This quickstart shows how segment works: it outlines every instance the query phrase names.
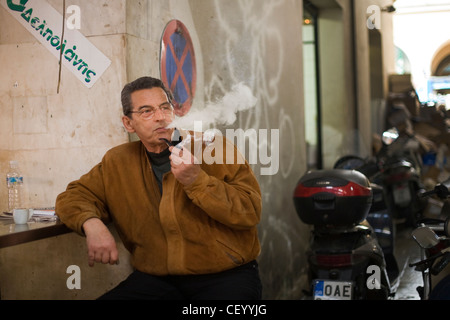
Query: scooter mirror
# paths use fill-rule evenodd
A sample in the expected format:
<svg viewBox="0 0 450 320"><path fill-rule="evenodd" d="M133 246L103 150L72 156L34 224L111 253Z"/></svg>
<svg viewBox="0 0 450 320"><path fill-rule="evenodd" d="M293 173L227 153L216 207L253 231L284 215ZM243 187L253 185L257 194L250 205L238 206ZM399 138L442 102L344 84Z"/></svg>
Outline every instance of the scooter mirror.
<svg viewBox="0 0 450 320"><path fill-rule="evenodd" d="M394 127L393 127L382 133L382 140L385 145L389 145L393 143L399 136L399 134L398 130Z"/></svg>
<svg viewBox="0 0 450 320"><path fill-rule="evenodd" d="M431 248L439 243L439 238L433 230L427 227L421 226L412 231L412 236L414 239L419 245L421 247L425 249Z"/></svg>

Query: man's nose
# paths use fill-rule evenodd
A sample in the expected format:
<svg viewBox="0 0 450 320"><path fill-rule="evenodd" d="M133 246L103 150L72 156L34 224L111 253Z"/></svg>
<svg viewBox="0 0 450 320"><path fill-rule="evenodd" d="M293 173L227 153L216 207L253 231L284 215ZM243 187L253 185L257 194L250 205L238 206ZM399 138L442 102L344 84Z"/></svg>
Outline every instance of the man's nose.
<svg viewBox="0 0 450 320"><path fill-rule="evenodd" d="M165 119L165 115L164 114L160 108L156 108L154 116L155 119L158 120Z"/></svg>

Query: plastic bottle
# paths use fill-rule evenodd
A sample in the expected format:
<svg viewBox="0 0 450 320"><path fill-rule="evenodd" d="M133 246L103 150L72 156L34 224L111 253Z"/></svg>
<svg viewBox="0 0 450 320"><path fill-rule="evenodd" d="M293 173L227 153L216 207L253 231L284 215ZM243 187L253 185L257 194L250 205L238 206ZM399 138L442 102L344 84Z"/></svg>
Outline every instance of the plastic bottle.
<svg viewBox="0 0 450 320"><path fill-rule="evenodd" d="M22 205L22 194L23 178L21 174L19 169L18 162L13 160L14 161L10 161L10 167L9 171L6 176L6 180L8 192L8 212L12 212L14 208L20 208Z"/></svg>

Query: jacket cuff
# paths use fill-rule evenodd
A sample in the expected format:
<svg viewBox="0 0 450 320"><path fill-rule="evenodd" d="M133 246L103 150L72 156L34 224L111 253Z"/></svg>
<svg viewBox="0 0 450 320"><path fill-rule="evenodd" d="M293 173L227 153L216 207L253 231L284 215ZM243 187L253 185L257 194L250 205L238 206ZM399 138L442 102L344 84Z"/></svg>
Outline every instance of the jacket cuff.
<svg viewBox="0 0 450 320"><path fill-rule="evenodd" d="M79 218L77 220L75 225L74 226L73 230L77 233L82 236L85 236L83 225L86 221L92 218L95 218L100 219L100 217L94 213L88 212L81 214Z"/></svg>

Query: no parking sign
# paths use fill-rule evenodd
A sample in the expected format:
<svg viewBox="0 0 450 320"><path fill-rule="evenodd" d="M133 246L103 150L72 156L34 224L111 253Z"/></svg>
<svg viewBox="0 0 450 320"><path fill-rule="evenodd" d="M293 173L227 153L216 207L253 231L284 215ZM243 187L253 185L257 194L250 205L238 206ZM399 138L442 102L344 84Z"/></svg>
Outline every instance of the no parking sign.
<svg viewBox="0 0 450 320"><path fill-rule="evenodd" d="M196 79L196 69L195 54L191 38L187 29L181 21L177 20L171 20L166 26L162 37L160 66L161 78L164 83L171 91L174 97L174 108L177 116L183 116L190 110L195 93Z"/></svg>

